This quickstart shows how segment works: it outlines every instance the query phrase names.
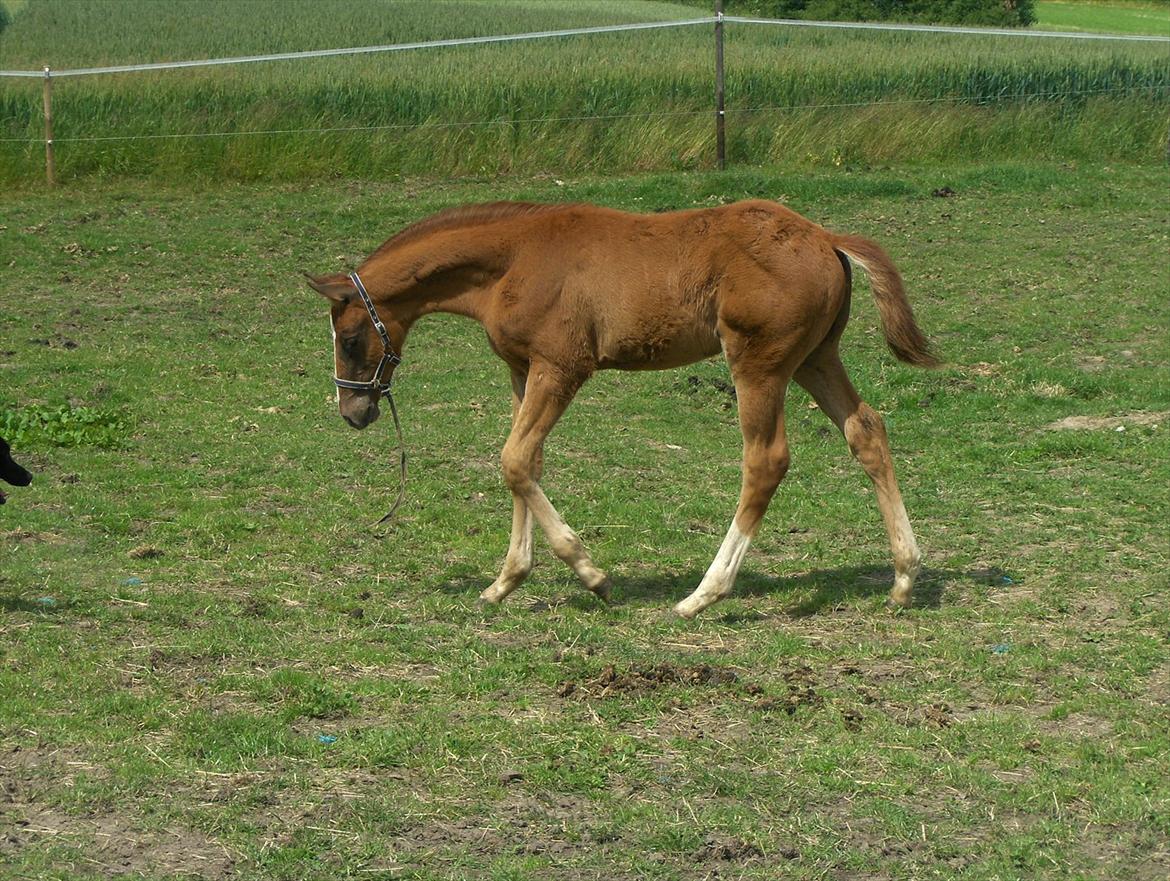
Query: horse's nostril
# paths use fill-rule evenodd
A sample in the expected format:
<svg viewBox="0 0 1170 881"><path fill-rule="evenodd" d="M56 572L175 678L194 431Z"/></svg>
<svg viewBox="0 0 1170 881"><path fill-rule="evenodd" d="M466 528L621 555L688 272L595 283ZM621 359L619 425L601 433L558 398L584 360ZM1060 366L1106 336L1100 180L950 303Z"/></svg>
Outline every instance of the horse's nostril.
<svg viewBox="0 0 1170 881"><path fill-rule="evenodd" d="M362 426L358 422L348 415L344 415L343 417L346 422L352 427L359 430Z"/></svg>

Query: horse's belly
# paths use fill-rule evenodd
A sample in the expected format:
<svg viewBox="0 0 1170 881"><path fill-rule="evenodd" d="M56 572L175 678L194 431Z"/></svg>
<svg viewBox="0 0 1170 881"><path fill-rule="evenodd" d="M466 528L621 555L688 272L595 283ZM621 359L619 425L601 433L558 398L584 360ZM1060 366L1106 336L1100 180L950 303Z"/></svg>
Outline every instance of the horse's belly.
<svg viewBox="0 0 1170 881"><path fill-rule="evenodd" d="M628 370L644 370L667 369L685 365L718 354L722 347L713 326L672 327L660 325L641 329L634 333L613 336L602 344L598 356L598 367Z"/></svg>

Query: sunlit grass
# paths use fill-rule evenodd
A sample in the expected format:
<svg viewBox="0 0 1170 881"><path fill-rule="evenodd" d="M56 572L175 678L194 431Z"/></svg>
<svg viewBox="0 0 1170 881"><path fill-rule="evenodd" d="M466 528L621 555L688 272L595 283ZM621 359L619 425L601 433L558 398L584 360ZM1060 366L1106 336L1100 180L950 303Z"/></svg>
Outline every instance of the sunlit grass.
<svg viewBox="0 0 1170 881"><path fill-rule="evenodd" d="M1170 347L1165 316L1168 170L1161 166L1010 162L972 167L945 164L871 172L734 169L727 172L464 181L190 185L118 180L8 193L0 220L0 410L119 414L119 444L25 436L15 453L36 476L0 509L0 862L13 878L158 878L229 875L250 881L334 881L341 878L669 881L855 878L1065 881L1166 877L1170 798L1165 511L1170 507ZM746 558L734 595L689 623L667 613L703 576L737 503L741 439L723 359L652 373L602 372L586 384L548 441L542 486L615 582L614 605L602 608L539 538L533 576L498 610L474 607L504 557L512 508L498 462L510 418L507 371L471 320L431 315L413 327L395 383L412 463L406 503L384 539L369 528L395 495L393 433L385 420L358 434L337 417L326 306L297 273L347 268L408 222L450 205L504 198L585 201L640 211L692 208L747 197L779 198L827 227L877 238L898 262L920 322L948 363L934 372L901 366L887 351L860 273L842 353L858 390L884 415L905 500L926 558L915 609L894 615L881 606L892 576L888 542L870 486L837 431L797 388L786 405L793 463ZM720 672L717 684L681 678L606 692L599 677L662 669ZM1050 427L1071 415L1102 423L1072 431Z"/></svg>

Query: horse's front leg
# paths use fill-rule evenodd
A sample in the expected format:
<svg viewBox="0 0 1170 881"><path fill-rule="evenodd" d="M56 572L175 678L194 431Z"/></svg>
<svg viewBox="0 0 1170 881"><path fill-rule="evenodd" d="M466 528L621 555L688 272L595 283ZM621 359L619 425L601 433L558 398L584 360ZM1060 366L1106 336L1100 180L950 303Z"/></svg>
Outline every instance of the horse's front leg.
<svg viewBox="0 0 1170 881"><path fill-rule="evenodd" d="M494 604L499 603L521 584L527 577L532 569L533 559L533 518L525 502L514 495L511 538L508 551L500 572L492 585L483 591L479 597L482 602Z"/></svg>
<svg viewBox="0 0 1170 881"><path fill-rule="evenodd" d="M513 511L511 535L508 552L500 572L493 584L480 594L481 602L495 604L500 602L523 582L530 573L533 563L533 520L531 512L522 497L513 492ZM513 370L511 375L512 389L512 421L515 428L525 396L527 373ZM539 455L535 464L535 479L539 479L541 463Z"/></svg>
<svg viewBox="0 0 1170 881"><path fill-rule="evenodd" d="M690 595L675 606L676 614L689 619L730 594L742 560L776 489L788 469L789 455L784 422L784 402L788 376L782 373L770 376L736 370L737 364L732 364L744 443L742 483L740 499L734 519L716 557L710 565L701 583Z"/></svg>
<svg viewBox="0 0 1170 881"><path fill-rule="evenodd" d="M573 569L586 587L604 601L608 601L611 585L606 575L594 565L582 542L551 504L539 484L545 439L572 399L583 380L570 380L557 371L546 366L533 364L531 368L520 408L501 456L504 479L512 490L516 501L514 512L514 531L519 520L518 512L522 502L528 514L541 526L554 552ZM485 592L484 599L492 601Z"/></svg>

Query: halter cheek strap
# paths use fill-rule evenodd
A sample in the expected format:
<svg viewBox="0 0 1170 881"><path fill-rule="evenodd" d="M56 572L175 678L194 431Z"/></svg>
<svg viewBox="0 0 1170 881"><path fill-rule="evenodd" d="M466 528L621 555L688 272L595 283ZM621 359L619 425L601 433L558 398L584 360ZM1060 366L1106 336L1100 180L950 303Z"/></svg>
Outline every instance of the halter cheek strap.
<svg viewBox="0 0 1170 881"><path fill-rule="evenodd" d="M400 454L400 484L397 497L389 512L377 521L373 526L379 526L392 518L404 500L407 474L407 459L402 430L389 379L383 382L382 377L386 370L401 363L401 358L393 347L386 329L378 315L372 299L355 271L348 276L355 287L366 308L383 345L383 354L372 378L368 381L349 380L334 376L336 387L359 391L376 391L388 401L395 426Z"/></svg>
<svg viewBox="0 0 1170 881"><path fill-rule="evenodd" d="M401 363L401 357L395 352L386 329L378 316L373 301L356 272L348 276L353 283L366 308L383 346L383 354L372 378L368 381L359 381L343 379L335 375L334 382L340 388L362 391L377 391L389 398L390 381L382 382L382 377L387 368Z"/></svg>

